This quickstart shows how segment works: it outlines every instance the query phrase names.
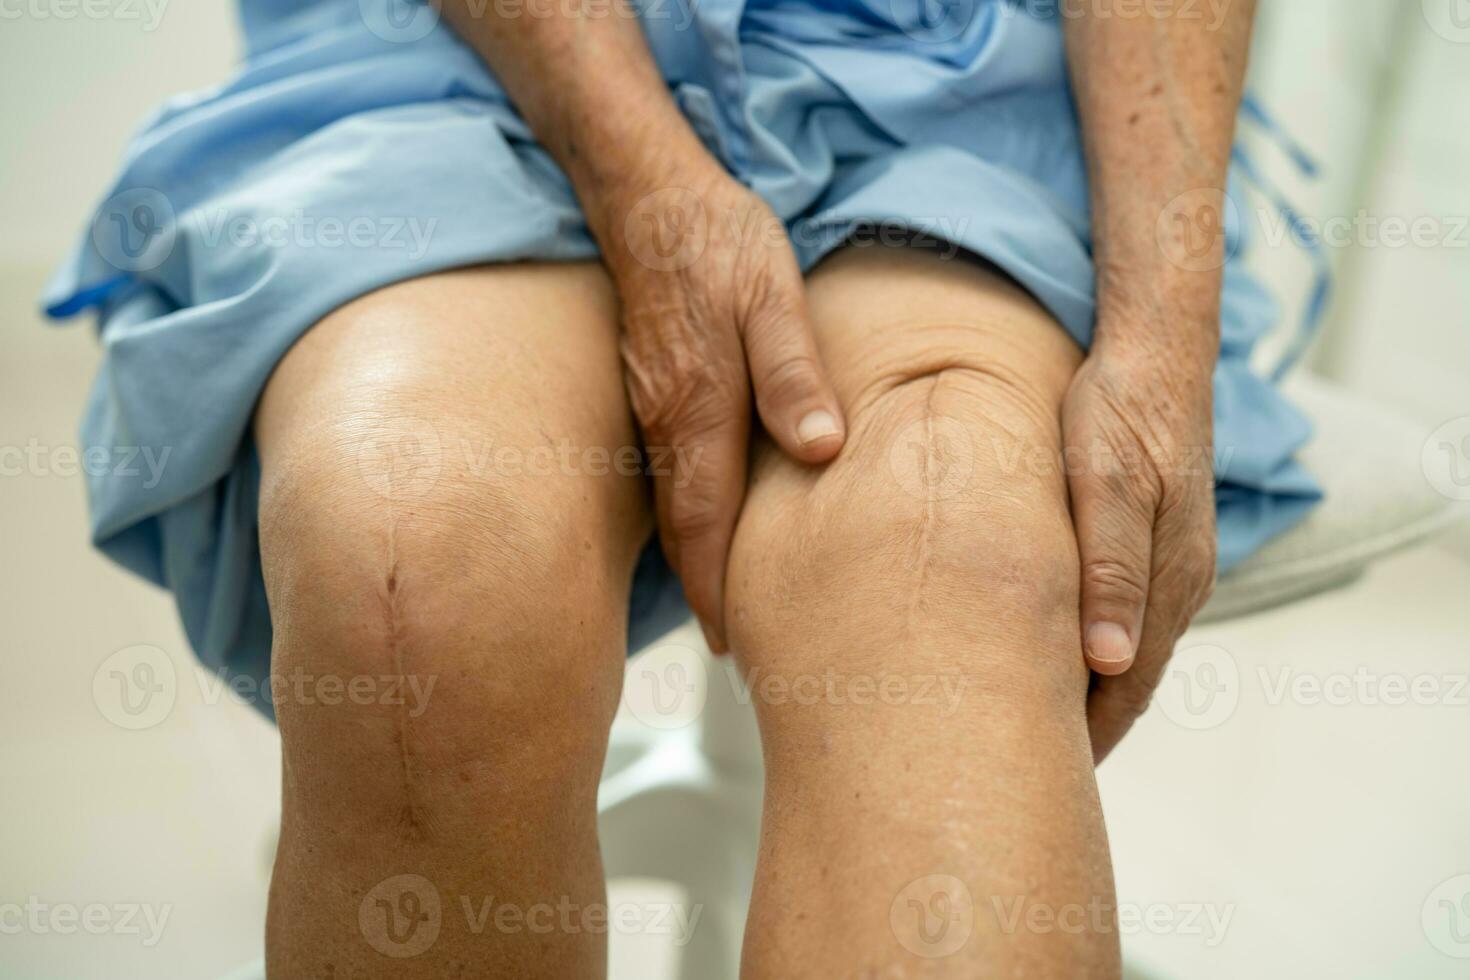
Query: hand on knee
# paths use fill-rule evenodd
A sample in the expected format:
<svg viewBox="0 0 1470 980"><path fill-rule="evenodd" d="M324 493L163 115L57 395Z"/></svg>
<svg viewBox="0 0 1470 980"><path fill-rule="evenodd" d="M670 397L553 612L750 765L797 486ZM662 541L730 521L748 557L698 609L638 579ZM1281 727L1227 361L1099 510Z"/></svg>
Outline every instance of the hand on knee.
<svg viewBox="0 0 1470 980"><path fill-rule="evenodd" d="M820 673L830 666L875 676L904 670L965 679L980 697L1080 703L1087 679L1077 631L1078 562L1056 450L1057 434L1023 396L983 372L953 368L892 386L855 415L851 440L842 457L821 473L797 468L776 456L765 457L737 534L730 576L732 638L750 669Z"/></svg>

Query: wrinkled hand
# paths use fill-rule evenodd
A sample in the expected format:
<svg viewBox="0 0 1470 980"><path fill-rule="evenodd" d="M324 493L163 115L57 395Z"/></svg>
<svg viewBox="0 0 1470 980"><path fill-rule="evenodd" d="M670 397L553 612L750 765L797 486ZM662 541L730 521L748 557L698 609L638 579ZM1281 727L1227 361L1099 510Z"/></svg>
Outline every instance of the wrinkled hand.
<svg viewBox="0 0 1470 980"><path fill-rule="evenodd" d="M695 164L662 176L653 189L645 182L627 205L610 209L611 219L599 238L618 290L624 332L622 347L628 393L649 453L662 544L714 651L724 652L723 593L726 558L745 489L752 387L761 422L777 444L794 458L813 465L832 459L842 446L845 430L840 406L824 374L808 321L802 277L782 224L758 197L716 167Z"/></svg>
<svg viewBox="0 0 1470 980"><path fill-rule="evenodd" d="M1078 371L1063 405L1063 433L1068 452L1070 498L1081 559L1081 623L1087 660L1094 673L1087 710L1095 757L1100 762L1116 745L1147 706L1179 638L1209 594L1214 582L1216 547L1212 465L1212 358L1166 351L1098 345Z"/></svg>

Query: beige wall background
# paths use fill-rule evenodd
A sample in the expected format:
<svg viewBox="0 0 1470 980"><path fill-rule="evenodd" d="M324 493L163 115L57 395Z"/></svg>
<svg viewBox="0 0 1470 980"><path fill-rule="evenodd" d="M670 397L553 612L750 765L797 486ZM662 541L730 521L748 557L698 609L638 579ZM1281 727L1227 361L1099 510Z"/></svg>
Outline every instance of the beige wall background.
<svg viewBox="0 0 1470 980"><path fill-rule="evenodd" d="M46 266L65 253L83 227L89 208L104 195L128 139L152 108L176 93L212 85L226 79L238 54L233 4L227 0L87 0L5 0L0 3L0 120L0 214L4 215L5 234L0 240L0 262L15 267Z"/></svg>
<svg viewBox="0 0 1470 980"><path fill-rule="evenodd" d="M1261 5L1261 30L1253 67L1256 89L1324 167L1318 181L1301 180L1282 160L1272 158L1271 170L1303 212L1322 221L1354 222L1348 243L1329 247L1337 275L1335 297L1311 364L1319 371L1420 416L1440 421L1464 414L1470 377L1470 106L1470 5L1460 0L1269 0ZM1261 272L1299 303L1305 296L1308 268L1289 248L1266 249ZM1394 243L1388 222L1434 219L1441 242L1428 247Z"/></svg>

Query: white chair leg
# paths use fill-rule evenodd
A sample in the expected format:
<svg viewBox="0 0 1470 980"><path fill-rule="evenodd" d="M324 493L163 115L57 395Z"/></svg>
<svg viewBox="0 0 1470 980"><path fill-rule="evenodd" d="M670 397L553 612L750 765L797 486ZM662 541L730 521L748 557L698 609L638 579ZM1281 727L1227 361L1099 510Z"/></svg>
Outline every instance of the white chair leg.
<svg viewBox="0 0 1470 980"><path fill-rule="evenodd" d="M662 732L626 718L613 728L608 768L599 792L599 826L608 877L643 876L673 881L682 886L701 918L680 955L679 975L686 980L733 980L738 974L739 952L753 878L763 787L763 772L753 714L729 659L715 660L704 653L702 667L707 689L704 706L692 725Z"/></svg>

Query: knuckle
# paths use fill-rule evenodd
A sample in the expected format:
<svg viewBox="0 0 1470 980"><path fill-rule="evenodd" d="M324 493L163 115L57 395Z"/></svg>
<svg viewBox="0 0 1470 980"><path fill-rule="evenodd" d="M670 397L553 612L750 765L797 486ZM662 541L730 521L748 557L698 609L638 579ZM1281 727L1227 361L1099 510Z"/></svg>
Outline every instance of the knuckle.
<svg viewBox="0 0 1470 980"><path fill-rule="evenodd" d="M1216 579L1218 556L1218 548L1214 534L1203 537L1195 547L1191 563L1193 571L1193 579L1197 592L1206 595L1213 590Z"/></svg>
<svg viewBox="0 0 1470 980"><path fill-rule="evenodd" d="M656 439L704 435L726 426L740 414L738 393L726 374L713 365L692 363L650 365L647 360L624 353L629 401L646 436Z"/></svg>
<svg viewBox="0 0 1470 980"><path fill-rule="evenodd" d="M673 495L669 503L666 519L666 525L669 532L676 540L685 541L703 539L720 528L722 511L717 501L704 494L696 492L691 488Z"/></svg>
<svg viewBox="0 0 1470 980"><path fill-rule="evenodd" d="M814 357L806 353L796 353L783 358L763 371L762 375L755 379L758 393L763 400L782 402L794 400L810 394L819 387L820 368Z"/></svg>
<svg viewBox="0 0 1470 980"><path fill-rule="evenodd" d="M1189 612L1198 611L1213 590L1218 560L1218 540L1214 517L1212 496L1205 492L1173 499L1161 514L1158 524L1159 570L1161 578L1166 578L1172 590L1181 597L1181 604L1192 606Z"/></svg>
<svg viewBox="0 0 1470 980"><path fill-rule="evenodd" d="M1204 579L1196 594L1194 605L1194 612L1197 612L1205 606L1214 594L1218 581L1218 575L1212 570Z"/></svg>
<svg viewBox="0 0 1470 980"><path fill-rule="evenodd" d="M1111 559L1089 559L1082 563L1082 581L1084 593L1131 606L1141 606L1147 598L1148 591L1146 574L1127 563Z"/></svg>
<svg viewBox="0 0 1470 980"><path fill-rule="evenodd" d="M1207 574L1212 574L1218 559L1218 541L1215 526L1211 521L1207 526L1203 527L1196 537L1195 552L1194 556L1195 564Z"/></svg>
<svg viewBox="0 0 1470 980"><path fill-rule="evenodd" d="M1131 672L1118 677L1110 693L1117 714L1130 722L1142 716L1148 709L1152 701L1156 685Z"/></svg>
<svg viewBox="0 0 1470 980"><path fill-rule="evenodd" d="M737 308L742 314L742 332L748 340L777 332L804 304L804 286L794 261L780 261L783 257L766 249L743 249L738 256L738 279L745 284L742 300L737 300ZM783 233L775 237L785 246L786 237ZM779 225L779 220L770 215L771 220Z"/></svg>
<svg viewBox="0 0 1470 980"><path fill-rule="evenodd" d="M1167 591L1175 596L1179 605L1186 607L1185 612L1191 614L1198 611L1212 593L1216 578L1218 545L1212 527L1193 534L1174 550L1174 560L1161 563L1159 576Z"/></svg>
<svg viewBox="0 0 1470 980"><path fill-rule="evenodd" d="M674 415L666 420L659 430L665 437L664 441L674 446L689 446L697 444L733 440L738 436L738 427L743 424L745 410L734 398L715 393L707 393L693 397L682 404Z"/></svg>
<svg viewBox="0 0 1470 980"><path fill-rule="evenodd" d="M1213 547L1205 563L1200 566L1194 581L1193 600L1191 613L1198 612L1208 601L1214 592L1218 581L1218 577Z"/></svg>
<svg viewBox="0 0 1470 980"><path fill-rule="evenodd" d="M1115 520L1132 523L1151 522L1159 508L1159 488L1153 480L1144 476L1136 465L1129 464L1125 451L1113 450L1101 453L1098 465L1073 476L1073 485L1079 496L1090 496L1099 504L1107 507L1116 515Z"/></svg>

